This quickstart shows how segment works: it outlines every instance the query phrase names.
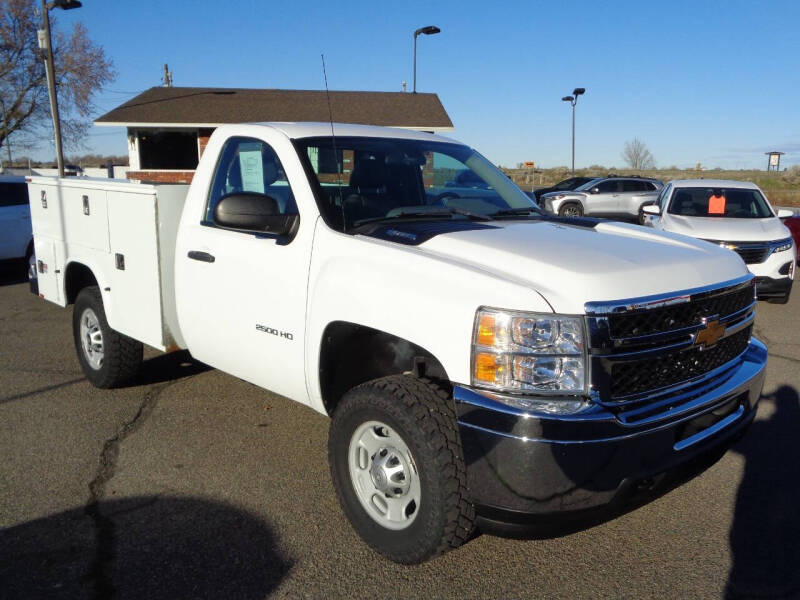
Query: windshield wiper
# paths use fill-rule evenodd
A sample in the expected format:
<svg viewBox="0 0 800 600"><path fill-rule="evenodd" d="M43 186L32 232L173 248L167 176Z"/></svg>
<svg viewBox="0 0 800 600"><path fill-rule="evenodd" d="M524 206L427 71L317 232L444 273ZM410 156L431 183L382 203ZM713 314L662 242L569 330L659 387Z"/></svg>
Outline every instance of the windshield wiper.
<svg viewBox="0 0 800 600"><path fill-rule="evenodd" d="M490 214L492 217L503 216L524 215L534 213L538 216L542 215L541 209L532 205L531 207L525 207L506 209L500 210Z"/></svg>
<svg viewBox="0 0 800 600"><path fill-rule="evenodd" d="M493 220L492 216L482 214L455 207L437 207L436 210L413 210L403 211L393 215L387 216L364 219L355 222L350 230L369 224L408 218L443 217L457 215L464 216L471 220L482 221L489 221Z"/></svg>

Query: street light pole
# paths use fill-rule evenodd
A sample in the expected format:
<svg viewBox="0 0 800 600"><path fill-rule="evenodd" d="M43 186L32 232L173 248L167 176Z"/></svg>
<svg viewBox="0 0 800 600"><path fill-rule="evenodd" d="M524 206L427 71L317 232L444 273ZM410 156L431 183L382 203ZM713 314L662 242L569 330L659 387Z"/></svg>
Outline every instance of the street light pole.
<svg viewBox="0 0 800 600"><path fill-rule="evenodd" d="M585 88L575 88L573 91L573 95L563 97L562 101L569 102L572 108L572 162L571 169L572 175L574 175L575 169L575 109L577 102L579 96L585 93Z"/></svg>
<svg viewBox="0 0 800 600"><path fill-rule="evenodd" d="M57 158L58 173L59 177L64 177L64 165L59 113L54 68L49 12L52 8L57 7L67 10L81 7L81 2L74 0L53 0L49 2L42 0L42 8L44 23L43 39L40 35L39 44L45 51L45 63L51 111L53 123Z"/></svg>
<svg viewBox="0 0 800 600"><path fill-rule="evenodd" d="M417 67L416 69L417 43L417 38L420 34L431 35L438 34L441 30L435 26L426 26L415 31L413 35L413 46L414 50L413 59L413 93L416 93L416 75Z"/></svg>

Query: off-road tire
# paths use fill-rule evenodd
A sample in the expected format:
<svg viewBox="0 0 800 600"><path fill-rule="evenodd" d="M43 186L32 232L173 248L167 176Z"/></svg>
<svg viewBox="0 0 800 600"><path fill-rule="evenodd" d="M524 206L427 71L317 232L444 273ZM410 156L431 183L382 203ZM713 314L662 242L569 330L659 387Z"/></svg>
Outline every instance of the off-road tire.
<svg viewBox="0 0 800 600"><path fill-rule="evenodd" d="M558 212L559 216L564 217L570 217L577 218L583 216L583 210L582 206L578 203L574 202L567 202L560 206ZM567 214L568 211L572 214Z"/></svg>
<svg viewBox="0 0 800 600"><path fill-rule="evenodd" d="M111 388L123 386L135 378L141 365L143 356L143 344L110 328L106 319L101 293L97 286L90 286L81 290L76 299L73 312L73 332L76 351L82 369L86 377L96 388ZM103 352L103 361L99 368L93 367L89 362L83 349L80 331L80 323L82 316L88 308L97 316L102 336Z"/></svg>
<svg viewBox="0 0 800 600"><path fill-rule="evenodd" d="M330 468L335 489L342 508L354 529L369 546L395 563L417 564L461 545L471 537L474 529L475 510L467 495L466 472L453 402L449 392L431 380L410 375L395 375L364 383L347 392L335 410L330 426L328 450ZM393 530L383 526L367 513L357 496L348 465L348 454L352 437L361 425L370 421L384 422L402 437L412 455L421 486L420 504L413 522L405 529Z"/></svg>

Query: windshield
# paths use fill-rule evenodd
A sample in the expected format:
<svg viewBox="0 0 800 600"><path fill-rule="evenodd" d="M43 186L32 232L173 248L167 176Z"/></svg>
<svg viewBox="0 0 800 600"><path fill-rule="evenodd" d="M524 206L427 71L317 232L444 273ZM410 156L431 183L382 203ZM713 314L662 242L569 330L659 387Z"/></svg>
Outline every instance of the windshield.
<svg viewBox="0 0 800 600"><path fill-rule="evenodd" d="M754 189L730 188L708 188L700 187L684 188L675 188L667 213L683 216L742 218L765 218L773 216L770 207L761 193Z"/></svg>
<svg viewBox="0 0 800 600"><path fill-rule="evenodd" d="M576 188L576 191L582 191L589 190L603 180L603 178L596 178L591 180Z"/></svg>
<svg viewBox="0 0 800 600"><path fill-rule="evenodd" d="M316 177L321 192L320 207L327 224L341 231L347 231L363 223L389 218L402 218L413 214L417 218L467 218L466 214L487 215L516 209L538 213L538 209L531 199L484 157L468 147L458 144L420 140L353 137L326 137L295 140L298 153L308 161L307 165Z"/></svg>

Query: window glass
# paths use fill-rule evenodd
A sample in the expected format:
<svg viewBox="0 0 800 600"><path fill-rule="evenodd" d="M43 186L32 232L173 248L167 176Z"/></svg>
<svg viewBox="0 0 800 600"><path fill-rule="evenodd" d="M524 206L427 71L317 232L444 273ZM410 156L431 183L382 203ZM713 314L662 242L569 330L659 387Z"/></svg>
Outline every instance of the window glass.
<svg viewBox="0 0 800 600"><path fill-rule="evenodd" d="M663 188L657 200L657 203L660 207L663 214L666 207L666 204L669 198L673 185L669 184Z"/></svg>
<svg viewBox="0 0 800 600"><path fill-rule="evenodd" d="M763 196L758 190L738 188L707 188L697 187L687 188L681 187L676 189L669 206L668 213L683 216L712 217L745 218L766 218L772 216L772 212Z"/></svg>
<svg viewBox="0 0 800 600"><path fill-rule="evenodd" d="M408 212L431 212L433 218L442 218L449 208L489 215L498 211L519 208L537 209L531 200L490 162L470 148L462 145L435 141L386 138L371 138L326 137L301 139L295 142L299 154L307 159L318 181L322 196L320 204L327 223L345 232L371 219L389 218ZM331 165L324 156L339 157L340 165Z"/></svg>
<svg viewBox="0 0 800 600"><path fill-rule="evenodd" d="M281 163L273 149L263 141L247 138L232 138L224 145L213 179L206 210L205 221L212 222L214 210L221 199L230 194L245 192L264 194L275 199L280 214L297 214L297 209L293 194Z"/></svg>
<svg viewBox="0 0 800 600"><path fill-rule="evenodd" d="M577 181L577 178L569 178L571 179L564 180L556 184L554 187L557 190L571 190L574 186Z"/></svg>
<svg viewBox="0 0 800 600"><path fill-rule="evenodd" d="M622 182L623 186L622 192L642 192L647 190L645 182L633 180L627 180Z"/></svg>
<svg viewBox="0 0 800 600"><path fill-rule="evenodd" d="M654 183L650 182L643 182L645 191L655 191L658 189L656 185Z"/></svg>
<svg viewBox="0 0 800 600"><path fill-rule="evenodd" d="M600 188L599 189L599 193L610 193L617 192L619 188L619 183L621 183L617 181L610 180L599 183L596 187Z"/></svg>
<svg viewBox="0 0 800 600"><path fill-rule="evenodd" d="M0 182L0 207L14 206L28 204L28 199L27 184L25 183Z"/></svg>
<svg viewBox="0 0 800 600"><path fill-rule="evenodd" d="M138 136L140 163L142 169L171 169L175 170L186 169L191 170L196 169L199 162L197 132L179 131L139 131Z"/></svg>

